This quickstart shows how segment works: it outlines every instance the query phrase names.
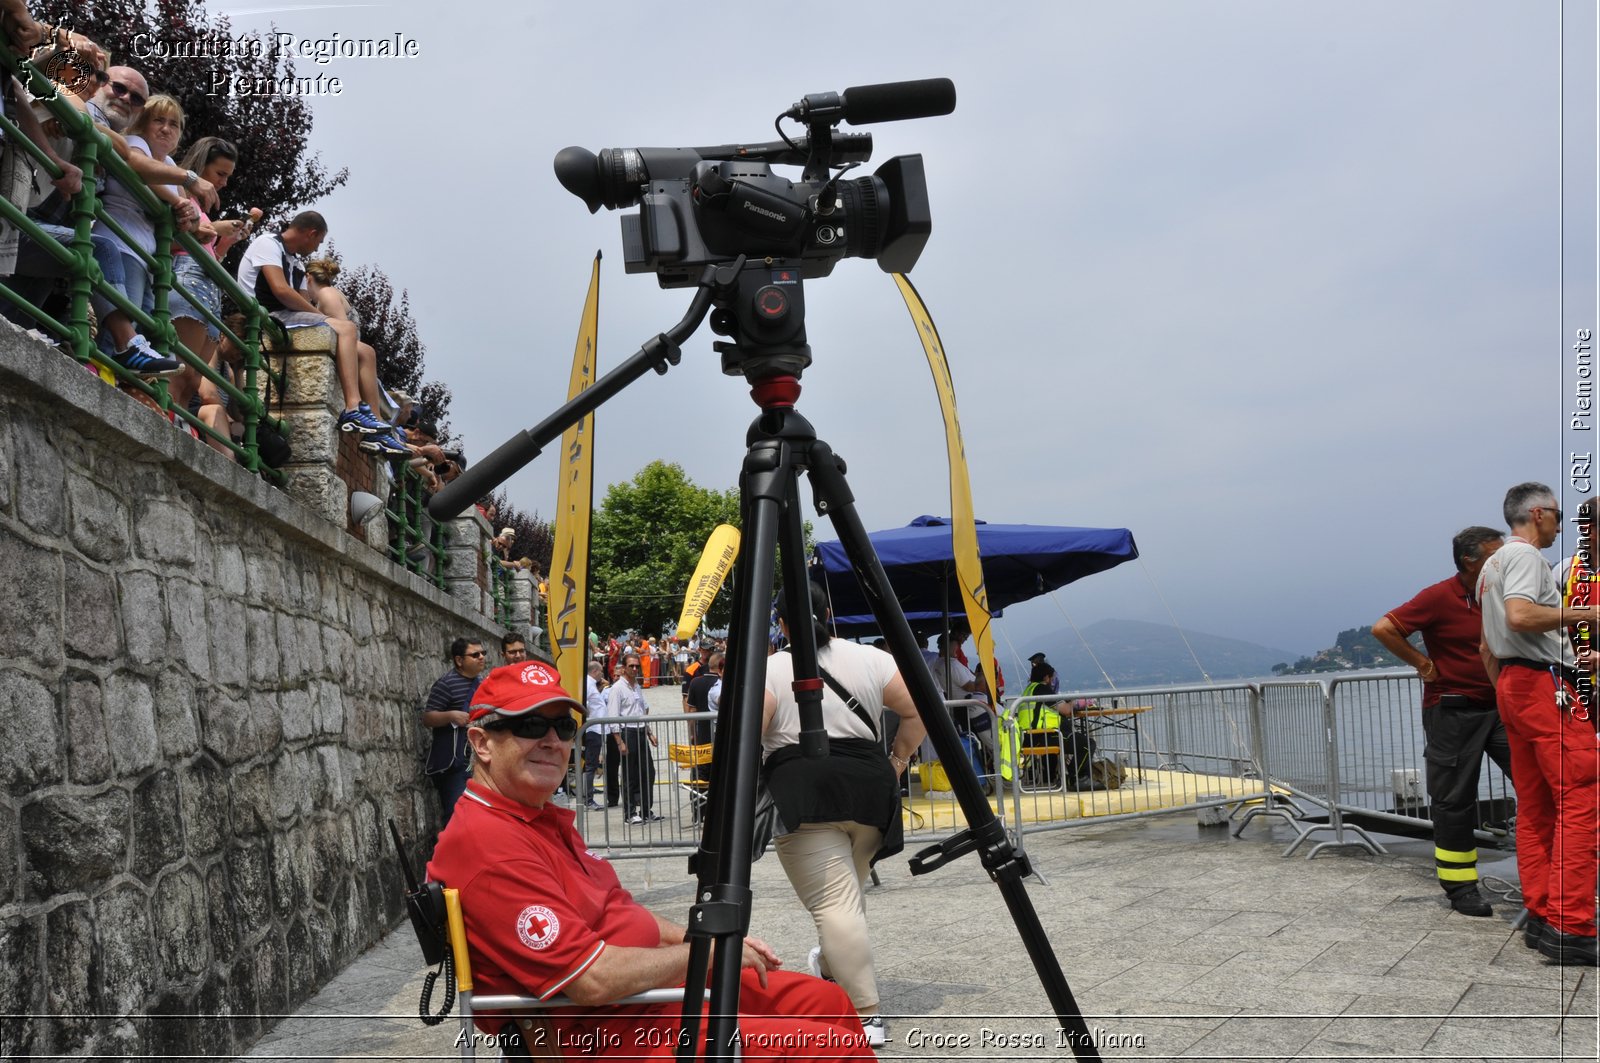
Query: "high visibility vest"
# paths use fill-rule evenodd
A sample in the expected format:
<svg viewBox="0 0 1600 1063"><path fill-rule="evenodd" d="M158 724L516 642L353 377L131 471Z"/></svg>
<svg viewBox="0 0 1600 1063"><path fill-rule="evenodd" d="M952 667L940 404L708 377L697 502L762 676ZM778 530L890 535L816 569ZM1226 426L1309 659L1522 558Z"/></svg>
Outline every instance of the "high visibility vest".
<svg viewBox="0 0 1600 1063"><path fill-rule="evenodd" d="M1023 705L1016 714L1014 722L1018 743L1022 745L1022 737L1026 731L1039 729L1056 730L1061 729L1062 717L1051 704L1034 702ZM999 743L999 769L1003 780L1013 779L1013 754L1012 735L1006 734ZM1037 683L1030 683L1022 690L1022 698L1042 693Z"/></svg>

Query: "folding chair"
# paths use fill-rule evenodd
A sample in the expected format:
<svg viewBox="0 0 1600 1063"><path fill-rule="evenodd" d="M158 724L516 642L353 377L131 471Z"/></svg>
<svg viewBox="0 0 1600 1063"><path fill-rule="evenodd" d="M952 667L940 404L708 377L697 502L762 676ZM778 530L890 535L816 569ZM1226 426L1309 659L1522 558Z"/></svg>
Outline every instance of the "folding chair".
<svg viewBox="0 0 1600 1063"><path fill-rule="evenodd" d="M1061 792L1065 785L1065 770L1060 731L1053 729L1028 729L1022 731L1019 747L1019 761L1016 767L1018 788L1022 792Z"/></svg>
<svg viewBox="0 0 1600 1063"><path fill-rule="evenodd" d="M669 744L668 755L673 765L673 778L686 794L692 815L692 821L698 823L702 820L709 787L709 779L702 769L711 763L713 743L699 744ZM679 772L687 773L687 778L680 777Z"/></svg>
<svg viewBox="0 0 1600 1063"><path fill-rule="evenodd" d="M474 1019L480 1012L505 1012L507 1022L492 1039L505 1060L560 1060L564 1058L548 1013L551 1009L578 1006L564 995L542 999L532 996L507 994L478 996L474 994L470 961L459 895L455 889L442 890L446 910L449 944L453 958L461 1034L459 1039L462 1059L476 1059L474 1047L488 1037L475 1029ZM624 998L605 1006L644 1004L679 1003L684 998L682 989L655 989Z"/></svg>
<svg viewBox="0 0 1600 1063"><path fill-rule="evenodd" d="M548 1013L551 1009L580 1006L564 995L542 999L531 996L503 994L474 997L470 957L458 891L433 881L419 883L406 858L404 845L393 820L389 822L406 888L406 905L426 963L448 972L453 965L454 985L448 983L442 1007L436 1012L431 1011L431 995L439 970L429 972L424 982L419 1007L420 1019L429 1026L441 1024L459 999L461 1059L475 1060L477 1046L486 1039L473 1026L476 1012L526 1013L507 1014L505 1024L491 1039L506 1060L559 1060L563 1058ZM651 990L624 998L604 1006L675 1003L683 1000L683 989L669 988Z"/></svg>

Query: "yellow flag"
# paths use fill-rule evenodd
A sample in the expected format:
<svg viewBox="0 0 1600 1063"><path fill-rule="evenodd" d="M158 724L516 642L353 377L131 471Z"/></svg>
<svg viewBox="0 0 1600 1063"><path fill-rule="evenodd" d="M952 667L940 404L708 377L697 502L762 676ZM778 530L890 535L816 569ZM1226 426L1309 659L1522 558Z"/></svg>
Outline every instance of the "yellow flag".
<svg viewBox="0 0 1600 1063"><path fill-rule="evenodd" d="M958 419L953 385L946 356L932 320L912 284L902 274L893 274L919 333L935 383L943 414L949 462L953 553L964 608L973 636L978 660L993 704L998 704L996 686L990 609L988 605L971 498L970 484Z"/></svg>
<svg viewBox="0 0 1600 1063"><path fill-rule="evenodd" d="M587 660L587 620L588 560L592 508L594 417L592 412L563 433L555 535L548 600L550 642L563 687L580 702L584 700ZM580 323L568 392L569 401L592 385L596 375L600 255L597 251Z"/></svg>
<svg viewBox="0 0 1600 1063"><path fill-rule="evenodd" d="M681 640L690 637L708 611L738 554L741 538L739 529L727 524L721 524L714 529L707 542L687 589L675 636Z"/></svg>

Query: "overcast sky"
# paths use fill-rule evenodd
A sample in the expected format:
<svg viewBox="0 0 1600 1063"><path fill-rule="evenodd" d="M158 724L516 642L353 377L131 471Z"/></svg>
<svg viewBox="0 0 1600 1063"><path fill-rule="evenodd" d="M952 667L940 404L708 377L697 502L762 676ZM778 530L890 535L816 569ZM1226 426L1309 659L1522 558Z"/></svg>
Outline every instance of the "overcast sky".
<svg viewBox="0 0 1600 1063"><path fill-rule="evenodd" d="M433 374L454 388L453 424L477 458L562 402L591 255L604 250L600 333L602 370L681 317L687 295L623 271L617 213L592 215L554 180L550 160L561 147L671 146L773 139L773 117L804 94L899 79L951 77L960 101L952 116L876 126L872 169L898 153L925 155L934 232L912 276L939 326L955 378L978 516L1000 522L1130 527L1143 559L1007 613L1010 636L1113 616L1169 622L1163 596L1180 625L1305 653L1451 573L1448 539L1466 524L1496 525L1505 487L1528 478L1552 483L1576 506L1566 464L1572 329L1594 323L1594 15L1568 3L1565 215L1563 219L1559 3L1407 1L1275 2L885 3L850 7L480 4L454 11L418 0L293 7L248 0L209 0L242 30L277 25L300 36L415 37L419 58L298 64L341 76L343 94L314 100L314 144L327 164L351 168L350 185L321 204L346 263L376 262L410 295ZM925 360L893 282L870 261L851 259L806 289L813 356L800 407L847 461L869 528L950 511L941 423ZM655 457L679 462L699 484L733 486L754 409L740 381L722 377L705 327L667 377L650 376L600 411L596 496ZM546 457L509 482L518 505L553 514L557 468ZM1566 321L1560 315L1562 231L1567 238Z"/></svg>

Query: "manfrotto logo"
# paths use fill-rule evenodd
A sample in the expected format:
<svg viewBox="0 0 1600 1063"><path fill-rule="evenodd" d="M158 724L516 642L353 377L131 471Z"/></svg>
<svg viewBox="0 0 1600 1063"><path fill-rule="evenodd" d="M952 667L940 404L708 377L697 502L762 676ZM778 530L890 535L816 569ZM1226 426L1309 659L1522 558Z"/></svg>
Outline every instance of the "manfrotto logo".
<svg viewBox="0 0 1600 1063"><path fill-rule="evenodd" d="M787 222L787 217L782 213L757 206L746 200L742 205L746 209L780 222Z"/></svg>

